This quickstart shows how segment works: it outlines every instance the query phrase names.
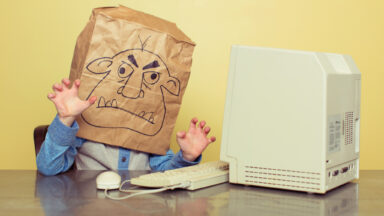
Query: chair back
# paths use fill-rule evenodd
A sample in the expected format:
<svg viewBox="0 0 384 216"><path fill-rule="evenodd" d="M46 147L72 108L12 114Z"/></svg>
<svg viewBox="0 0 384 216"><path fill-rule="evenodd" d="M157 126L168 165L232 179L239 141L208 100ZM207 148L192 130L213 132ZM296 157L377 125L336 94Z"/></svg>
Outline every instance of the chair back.
<svg viewBox="0 0 384 216"><path fill-rule="evenodd" d="M48 126L50 125L40 125L34 129L34 139L35 151L36 157L40 150L41 146L45 139L46 134L48 130Z"/></svg>

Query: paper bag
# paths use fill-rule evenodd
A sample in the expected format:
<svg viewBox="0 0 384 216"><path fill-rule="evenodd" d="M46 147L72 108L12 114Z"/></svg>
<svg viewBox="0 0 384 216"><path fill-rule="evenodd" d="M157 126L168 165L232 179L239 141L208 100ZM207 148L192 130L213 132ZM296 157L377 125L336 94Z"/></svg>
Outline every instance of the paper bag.
<svg viewBox="0 0 384 216"><path fill-rule="evenodd" d="M77 135L86 139L107 144L155 154L165 154L169 147L171 136L190 74L193 50L195 45L175 24L148 14L133 10L122 6L117 7L103 8L95 8L89 21L77 40L70 75L70 80L81 79L79 97L84 100L96 95L98 101L76 118L80 128Z"/></svg>

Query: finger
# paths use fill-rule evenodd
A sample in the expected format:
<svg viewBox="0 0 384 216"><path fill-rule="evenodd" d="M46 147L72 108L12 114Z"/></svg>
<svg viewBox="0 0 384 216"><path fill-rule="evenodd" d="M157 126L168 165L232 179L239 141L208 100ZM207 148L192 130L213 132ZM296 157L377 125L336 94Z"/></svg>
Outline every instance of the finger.
<svg viewBox="0 0 384 216"><path fill-rule="evenodd" d="M211 130L209 126L208 126L204 128L204 133L207 135L210 131Z"/></svg>
<svg viewBox="0 0 384 216"><path fill-rule="evenodd" d="M74 82L75 85L73 85L77 88L81 87L80 86L80 82L81 83L79 79L76 79Z"/></svg>
<svg viewBox="0 0 384 216"><path fill-rule="evenodd" d="M184 139L186 136L186 132L184 131L180 131L176 133L177 138Z"/></svg>
<svg viewBox="0 0 384 216"><path fill-rule="evenodd" d="M61 92L63 89L62 85L57 83L53 85L52 88L55 92Z"/></svg>
<svg viewBox="0 0 384 216"><path fill-rule="evenodd" d="M97 99L97 96L93 96L89 98L88 101L89 105L94 104Z"/></svg>
<svg viewBox="0 0 384 216"><path fill-rule="evenodd" d="M216 141L216 137L212 136L209 140L210 144L211 143Z"/></svg>
<svg viewBox="0 0 384 216"><path fill-rule="evenodd" d="M53 100L56 96L54 93L50 93L47 95L48 99Z"/></svg>
<svg viewBox="0 0 384 216"><path fill-rule="evenodd" d="M69 88L71 82L70 81L68 78L64 78L63 80L62 78L62 84L63 84L65 88Z"/></svg>
<svg viewBox="0 0 384 216"><path fill-rule="evenodd" d="M97 97L95 96L90 97L88 100L84 101L80 101L82 102L82 109L83 111L90 107L93 103L94 104L97 99Z"/></svg>
<svg viewBox="0 0 384 216"><path fill-rule="evenodd" d="M199 126L202 130L206 124L206 122L204 120L200 122Z"/></svg>
<svg viewBox="0 0 384 216"><path fill-rule="evenodd" d="M80 80L78 79L76 79L73 83L71 90L75 93L74 94L78 95L78 91L80 86Z"/></svg>
<svg viewBox="0 0 384 216"><path fill-rule="evenodd" d="M198 120L196 117L191 120L189 130L194 129L192 128L196 128L196 125L198 121Z"/></svg>

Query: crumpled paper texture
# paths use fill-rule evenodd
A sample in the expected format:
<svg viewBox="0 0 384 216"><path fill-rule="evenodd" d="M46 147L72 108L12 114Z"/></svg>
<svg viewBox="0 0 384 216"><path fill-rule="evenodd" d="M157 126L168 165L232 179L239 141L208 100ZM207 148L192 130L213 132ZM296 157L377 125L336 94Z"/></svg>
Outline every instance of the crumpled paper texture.
<svg viewBox="0 0 384 216"><path fill-rule="evenodd" d="M85 100L94 95L97 96L97 102L76 118L80 128L77 135L85 139L144 152L163 155L168 151L171 136L189 78L193 52L195 44L173 23L123 6L118 7L98 8L94 9L89 21L77 39L70 75L70 80L81 79L79 97Z"/></svg>

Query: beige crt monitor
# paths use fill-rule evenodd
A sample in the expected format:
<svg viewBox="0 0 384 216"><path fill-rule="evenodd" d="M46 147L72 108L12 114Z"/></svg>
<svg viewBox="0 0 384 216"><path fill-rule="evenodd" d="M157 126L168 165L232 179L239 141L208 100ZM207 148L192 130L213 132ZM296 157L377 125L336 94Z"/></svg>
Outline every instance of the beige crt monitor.
<svg viewBox="0 0 384 216"><path fill-rule="evenodd" d="M350 56L337 54L242 46L233 46L231 52L230 66L228 79L220 159L230 164L230 182L240 184L319 193L323 193L359 177L359 141L361 74Z"/></svg>

